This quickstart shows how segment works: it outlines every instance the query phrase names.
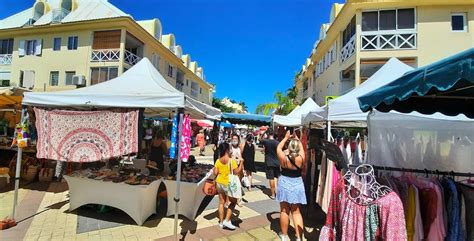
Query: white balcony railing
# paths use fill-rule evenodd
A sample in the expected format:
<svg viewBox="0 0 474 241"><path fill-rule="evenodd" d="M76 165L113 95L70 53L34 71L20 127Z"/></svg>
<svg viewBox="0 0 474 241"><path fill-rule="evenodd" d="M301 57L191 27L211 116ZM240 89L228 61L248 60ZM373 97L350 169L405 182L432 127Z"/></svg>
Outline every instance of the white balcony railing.
<svg viewBox="0 0 474 241"><path fill-rule="evenodd" d="M124 62L132 66L139 62L141 59L140 57L134 54L127 50L125 50L125 57Z"/></svg>
<svg viewBox="0 0 474 241"><path fill-rule="evenodd" d="M12 62L12 54L0 54L0 65L10 65Z"/></svg>
<svg viewBox="0 0 474 241"><path fill-rule="evenodd" d="M96 62L106 62L119 61L120 57L120 49L100 49L96 50L92 50L91 61Z"/></svg>
<svg viewBox="0 0 474 241"><path fill-rule="evenodd" d="M71 12L63 8L59 8L57 9L52 10L52 22L55 23L60 23L64 18L65 17Z"/></svg>
<svg viewBox="0 0 474 241"><path fill-rule="evenodd" d="M415 30L393 30L395 31L390 31L368 32L363 32L361 36L361 50L382 50L405 49L417 49L417 34Z"/></svg>
<svg viewBox="0 0 474 241"><path fill-rule="evenodd" d="M354 54L356 50L355 41L355 36L356 35L352 36L350 40L346 43L344 47L343 46L340 53L341 59L341 63L345 62L348 59Z"/></svg>

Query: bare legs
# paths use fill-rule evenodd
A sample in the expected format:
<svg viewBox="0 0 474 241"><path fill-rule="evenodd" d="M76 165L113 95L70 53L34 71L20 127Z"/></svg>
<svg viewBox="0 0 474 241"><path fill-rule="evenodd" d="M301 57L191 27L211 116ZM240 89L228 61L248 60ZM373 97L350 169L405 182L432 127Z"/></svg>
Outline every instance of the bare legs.
<svg viewBox="0 0 474 241"><path fill-rule="evenodd" d="M252 183L252 172L250 171L245 171L250 184L250 186L248 188L249 191L251 191Z"/></svg>
<svg viewBox="0 0 474 241"><path fill-rule="evenodd" d="M291 205L286 202L281 202L280 205L280 223L281 231L284 236L288 236L289 216L291 210L291 213L294 225L295 226L296 236L297 239L301 239L303 231L303 219L300 210L300 205L298 204L293 204Z"/></svg>
<svg viewBox="0 0 474 241"><path fill-rule="evenodd" d="M224 193L219 193L219 206L218 210L219 214L219 222L222 223L225 219L225 221L229 221L231 217L232 213L235 208L236 202L237 200L234 198L227 197ZM230 203L226 211L225 209L225 205L227 198L230 202ZM225 218L224 220L224 216L225 214Z"/></svg>
<svg viewBox="0 0 474 241"><path fill-rule="evenodd" d="M269 183L271 190L271 197L273 200L276 196L276 192L278 180L278 178L272 178L274 179L269 179Z"/></svg>
<svg viewBox="0 0 474 241"><path fill-rule="evenodd" d="M303 219L300 210L300 205L298 204L292 204L291 207L291 211L293 222L295 226L296 235L297 239L301 239L303 231Z"/></svg>

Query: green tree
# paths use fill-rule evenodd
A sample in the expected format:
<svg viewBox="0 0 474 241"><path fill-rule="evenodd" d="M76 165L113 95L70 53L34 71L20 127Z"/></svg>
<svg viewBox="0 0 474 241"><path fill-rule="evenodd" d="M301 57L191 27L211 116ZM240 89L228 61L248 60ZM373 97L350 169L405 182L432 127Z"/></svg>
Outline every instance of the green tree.
<svg viewBox="0 0 474 241"><path fill-rule="evenodd" d="M296 99L296 96L292 96L290 92L291 91L287 91L287 95L279 91L274 94L275 102L260 104L257 106L256 111L257 114L269 115L272 112L276 114L282 115L286 115L290 113L298 104L295 99ZM295 98L290 98L293 97Z"/></svg>
<svg viewBox="0 0 474 241"><path fill-rule="evenodd" d="M236 111L233 108L226 106L221 103L222 100L216 97L213 97L212 104L212 106L219 109L223 112L228 113L232 113Z"/></svg>

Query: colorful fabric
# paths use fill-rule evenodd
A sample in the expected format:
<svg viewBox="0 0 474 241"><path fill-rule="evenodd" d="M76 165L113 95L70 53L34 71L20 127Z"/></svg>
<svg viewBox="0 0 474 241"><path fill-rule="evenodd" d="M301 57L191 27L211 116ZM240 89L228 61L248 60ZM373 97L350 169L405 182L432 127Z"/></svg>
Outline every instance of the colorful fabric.
<svg viewBox="0 0 474 241"><path fill-rule="evenodd" d="M176 158L177 145L178 129L178 115L175 115L173 118L172 127L171 138L171 142L169 152L170 158L174 159L175 158Z"/></svg>
<svg viewBox="0 0 474 241"><path fill-rule="evenodd" d="M37 149L37 158L73 162L90 162L108 159L138 152L138 110L126 111L127 110L86 111L46 110L35 107L36 121L36 125L38 134Z"/></svg>
<svg viewBox="0 0 474 241"><path fill-rule="evenodd" d="M191 145L191 132L192 134L191 125L191 120L188 114L184 118L182 126L182 136L180 142L180 155L181 159L183 162L187 162L190 155Z"/></svg>
<svg viewBox="0 0 474 241"><path fill-rule="evenodd" d="M379 219L378 218L378 207L375 205L367 205L366 209L365 224L365 240L368 241L376 240L376 238L378 234Z"/></svg>

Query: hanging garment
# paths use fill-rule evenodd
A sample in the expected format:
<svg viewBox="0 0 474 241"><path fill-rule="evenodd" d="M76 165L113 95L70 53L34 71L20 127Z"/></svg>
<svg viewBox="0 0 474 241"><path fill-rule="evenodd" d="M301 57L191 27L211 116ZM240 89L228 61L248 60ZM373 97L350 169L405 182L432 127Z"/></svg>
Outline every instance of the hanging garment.
<svg viewBox="0 0 474 241"><path fill-rule="evenodd" d="M327 213L329 205L330 205L330 200L333 187L332 181L333 183L333 178L335 166L334 162L328 160L327 171L326 177L324 190L323 193L321 207L324 212Z"/></svg>
<svg viewBox="0 0 474 241"><path fill-rule="evenodd" d="M182 125L182 136L180 140L180 157L183 162L187 162L190 155L191 145L191 132L192 134L191 125L191 120L189 116L190 115L185 115Z"/></svg>
<svg viewBox="0 0 474 241"><path fill-rule="evenodd" d="M461 227L460 206L460 202L457 189L455 184L452 179L445 178L442 182L443 187L446 199L447 223L448 225L446 237L446 241L464 241L464 238L462 234Z"/></svg>
<svg viewBox="0 0 474 241"><path fill-rule="evenodd" d="M418 188L414 185L412 185L414 191L415 201L415 210L416 208L415 217L415 225L413 239L415 241L422 241L424 237L423 226L423 222L421 214L419 196L419 192Z"/></svg>
<svg viewBox="0 0 474 241"><path fill-rule="evenodd" d="M384 196L379 198L370 204L366 205L359 204L349 198L345 189L342 179L336 186L333 191L325 225L321 230L320 241L333 240L351 241L362 240L387 240L392 241L407 240L405 221L403 207L402 203L396 193L390 192Z"/></svg>
<svg viewBox="0 0 474 241"><path fill-rule="evenodd" d="M48 110L35 108L36 120L36 126L38 134L37 149L37 157L41 159L47 159L60 161L81 162L90 162L108 159L138 152L138 110L126 111L122 110L106 111L82 111Z"/></svg>
<svg viewBox="0 0 474 241"><path fill-rule="evenodd" d="M353 163L352 160L352 153L350 141L349 141L346 146L345 149L345 154L346 160L348 164L352 164Z"/></svg>
<svg viewBox="0 0 474 241"><path fill-rule="evenodd" d="M176 159L177 152L176 154L177 149L178 125L178 115L174 115L172 125L171 140L169 152L170 158L174 159L175 157Z"/></svg>
<svg viewBox="0 0 474 241"><path fill-rule="evenodd" d="M466 223L466 235L467 239L465 240L474 240L474 188L463 184L458 184L458 186L461 191L465 201L466 207L465 206L466 213L465 217Z"/></svg>
<svg viewBox="0 0 474 241"><path fill-rule="evenodd" d="M318 180L318 183L316 197L316 203L320 205L322 208L322 201L323 199L326 182L327 168L328 159L326 158L326 154L323 150L322 153L320 169Z"/></svg>
<svg viewBox="0 0 474 241"><path fill-rule="evenodd" d="M361 142L359 138L356 142L356 146L353 159L353 164L362 164L363 162L362 158L362 153Z"/></svg>
<svg viewBox="0 0 474 241"><path fill-rule="evenodd" d="M408 241L412 241L414 240L415 226L416 206L416 202L415 193L414 187L410 185L409 187L408 185L408 199L405 218L406 218L406 222L407 232Z"/></svg>

